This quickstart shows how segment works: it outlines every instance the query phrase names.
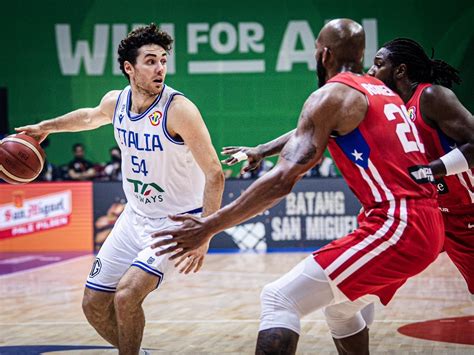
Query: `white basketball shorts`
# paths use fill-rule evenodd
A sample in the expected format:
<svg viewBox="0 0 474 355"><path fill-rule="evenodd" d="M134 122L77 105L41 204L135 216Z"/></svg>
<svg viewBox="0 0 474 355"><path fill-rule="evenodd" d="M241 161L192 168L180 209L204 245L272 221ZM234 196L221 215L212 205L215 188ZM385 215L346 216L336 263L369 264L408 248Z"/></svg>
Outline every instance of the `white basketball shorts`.
<svg viewBox="0 0 474 355"><path fill-rule="evenodd" d="M169 261L170 253L159 257L154 254L160 249L152 249L151 245L161 239L152 237L153 233L167 228L171 226L179 224L167 218L158 218L154 219L141 216L134 213L130 207L126 206L100 250L94 262L86 283L86 287L94 290L106 292L115 292L117 286L121 278L130 266L139 268L146 272L158 277L157 287L162 283L165 274L169 275L173 272L175 268L172 261Z"/></svg>

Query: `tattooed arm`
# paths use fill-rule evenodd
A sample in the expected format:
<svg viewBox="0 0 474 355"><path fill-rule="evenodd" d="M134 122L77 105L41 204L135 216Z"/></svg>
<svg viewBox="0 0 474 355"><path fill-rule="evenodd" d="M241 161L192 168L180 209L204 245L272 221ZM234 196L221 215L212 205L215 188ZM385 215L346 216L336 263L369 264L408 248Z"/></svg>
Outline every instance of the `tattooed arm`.
<svg viewBox="0 0 474 355"><path fill-rule="evenodd" d="M155 248L175 243L177 244L157 253L157 255L178 251L172 258L176 258L188 251L196 248L210 240L214 234L247 220L269 208L275 204L291 191L296 182L313 166L320 161L329 140L331 132L336 131L341 134L346 134L356 128L365 115L367 108L367 102L363 94L342 84L329 84L313 93L307 100L302 110L296 131L289 140L281 152L279 161L273 169L257 180L236 200L207 217L203 218L198 218L191 216L172 216L173 220L182 222L184 224L158 232L153 236L158 237L171 234L172 238L161 241L154 244Z"/></svg>

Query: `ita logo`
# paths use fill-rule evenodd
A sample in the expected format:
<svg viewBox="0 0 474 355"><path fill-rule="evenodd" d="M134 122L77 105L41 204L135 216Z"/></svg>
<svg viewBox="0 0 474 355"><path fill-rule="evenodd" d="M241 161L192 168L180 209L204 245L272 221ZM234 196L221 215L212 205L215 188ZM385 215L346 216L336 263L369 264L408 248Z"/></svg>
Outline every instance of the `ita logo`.
<svg viewBox="0 0 474 355"><path fill-rule="evenodd" d="M160 124L162 116L162 114L159 110L155 111L149 115L148 116L149 120L150 118L150 122L153 126L157 126Z"/></svg>
<svg viewBox="0 0 474 355"><path fill-rule="evenodd" d="M160 194L165 192L158 184L154 183L145 183L139 180L127 179L129 183L133 184L135 196L139 202L146 204L153 203L162 202L164 197Z"/></svg>
<svg viewBox="0 0 474 355"><path fill-rule="evenodd" d="M415 106L411 106L408 110L407 113L408 111L408 117L409 117L411 121L415 121L416 119L416 108Z"/></svg>

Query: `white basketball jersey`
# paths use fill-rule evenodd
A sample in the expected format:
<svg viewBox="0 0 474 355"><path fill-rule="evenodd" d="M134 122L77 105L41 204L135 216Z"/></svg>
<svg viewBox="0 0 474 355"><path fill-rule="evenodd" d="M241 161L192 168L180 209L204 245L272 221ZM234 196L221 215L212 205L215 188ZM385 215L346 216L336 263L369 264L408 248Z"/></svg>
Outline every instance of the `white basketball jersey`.
<svg viewBox="0 0 474 355"><path fill-rule="evenodd" d="M164 85L162 92L145 112L138 114L130 112L132 96L130 85L121 92L116 104L113 121L115 139L122 152L122 167L123 187L128 203L135 213L146 217L155 218L167 217L167 215L198 211L202 206L205 179L202 171L197 164L188 147L181 141L174 139L166 129L167 113L170 104L174 97L182 94L169 87Z"/></svg>

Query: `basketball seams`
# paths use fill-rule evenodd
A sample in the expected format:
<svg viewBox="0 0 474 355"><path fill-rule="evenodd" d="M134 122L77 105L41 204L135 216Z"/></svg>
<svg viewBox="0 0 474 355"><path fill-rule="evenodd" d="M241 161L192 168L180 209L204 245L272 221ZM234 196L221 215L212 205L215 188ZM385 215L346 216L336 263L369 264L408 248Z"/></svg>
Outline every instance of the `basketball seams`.
<svg viewBox="0 0 474 355"><path fill-rule="evenodd" d="M19 137L6 137L2 140L0 140L0 150L5 157L9 157L15 164L20 165L35 176L32 178L26 178L18 176L14 172L9 169L8 165L0 163L0 176L3 175L5 181L11 180L11 183L27 183L33 181L43 169L44 163L44 152L42 155L42 152L26 139ZM28 150L33 151L34 155L38 159L39 165L40 170L34 169L25 161L19 158L15 153L16 148L11 145L16 143L20 143L24 148L22 149L28 148ZM10 143L10 145L2 143ZM14 168L13 164L10 168Z"/></svg>
<svg viewBox="0 0 474 355"><path fill-rule="evenodd" d="M29 142L23 139L14 137L5 137L0 143L11 142L16 142L21 144L29 148L34 152L40 163L40 167L39 171L41 172L43 170L44 160L41 154L35 146Z"/></svg>
<svg viewBox="0 0 474 355"><path fill-rule="evenodd" d="M24 179L16 176L12 174L7 170L6 170L2 164L0 164L0 172L6 175L7 177L16 182L26 183L30 182L36 178L37 177L35 177L31 179Z"/></svg>
<svg viewBox="0 0 474 355"><path fill-rule="evenodd" d="M0 172L2 172L8 177L13 180L17 182L27 183L32 181L37 177L31 178L23 178L19 177L8 170L7 169L4 165L0 163ZM22 161L15 158L17 157L14 155L9 151L0 146L0 149L5 153L3 154L8 155L16 161L14 162L18 162L25 167L31 172L35 175L37 173Z"/></svg>

